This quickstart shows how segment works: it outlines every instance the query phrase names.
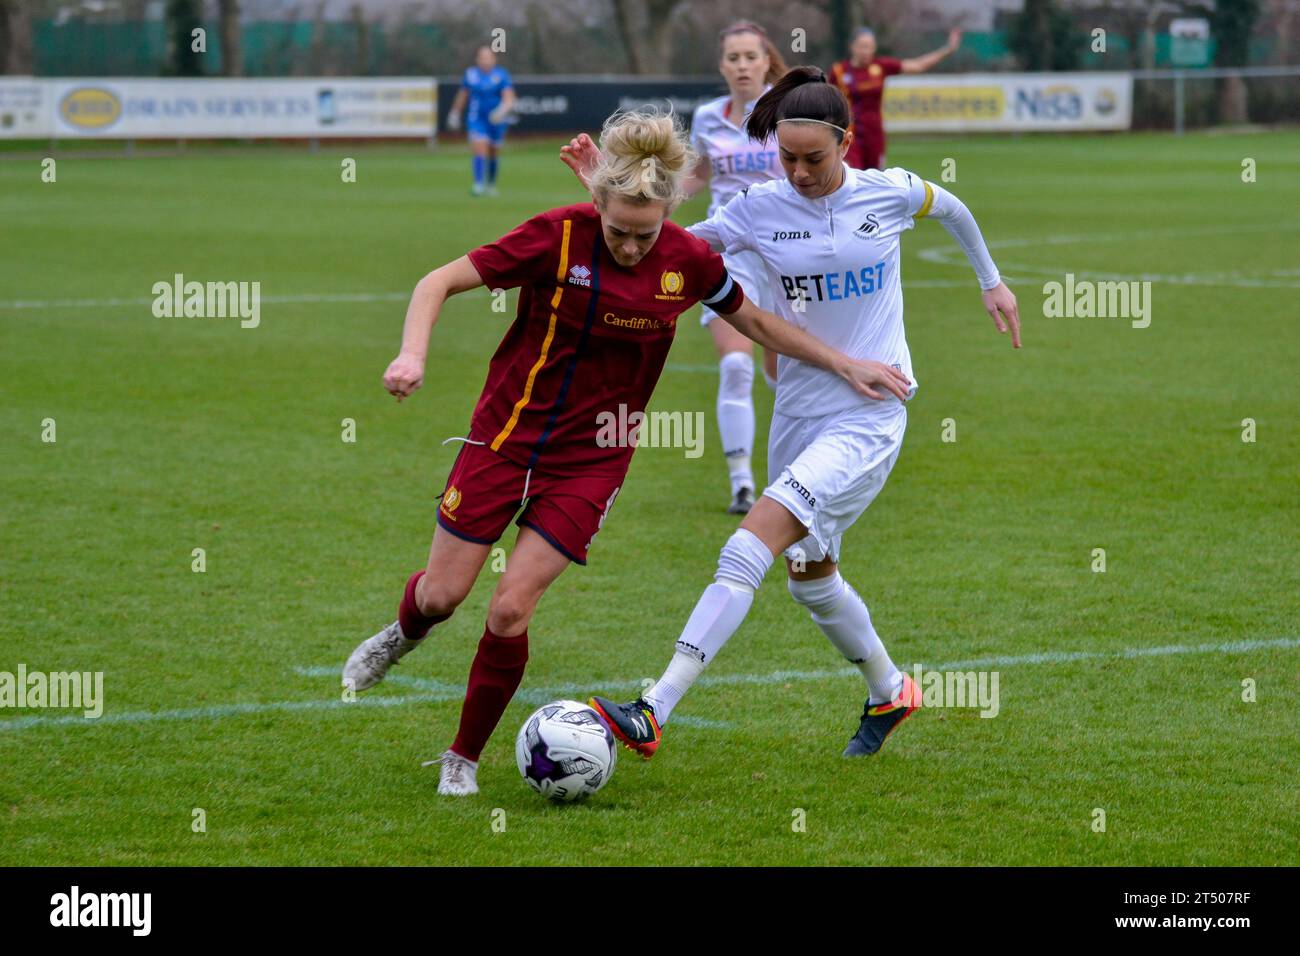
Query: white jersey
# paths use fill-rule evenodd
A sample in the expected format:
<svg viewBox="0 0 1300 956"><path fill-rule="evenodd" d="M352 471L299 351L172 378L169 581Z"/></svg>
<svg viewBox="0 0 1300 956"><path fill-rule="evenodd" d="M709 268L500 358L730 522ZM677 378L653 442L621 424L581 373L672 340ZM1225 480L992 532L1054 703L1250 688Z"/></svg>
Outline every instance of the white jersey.
<svg viewBox="0 0 1300 956"><path fill-rule="evenodd" d="M750 185L708 219L689 228L692 233L729 252L753 249L766 263L776 313L828 345L853 358L875 360L900 369L917 387L904 331L899 238L929 211L934 194L932 185L903 169L857 170L846 167L843 186L830 195L814 199L802 197L785 178ZM815 417L855 406L897 404L896 398L877 403L862 397L835 373L780 355L775 411L792 418Z"/></svg>
<svg viewBox="0 0 1300 956"><path fill-rule="evenodd" d="M775 135L762 143L750 140L743 121L739 127L727 117L731 99L728 95L703 104L697 108L693 116L690 136L691 146L697 154L708 159L711 167L711 201L707 215L712 215L745 187L785 175L779 162ZM747 120L757 100L746 104L743 120Z"/></svg>

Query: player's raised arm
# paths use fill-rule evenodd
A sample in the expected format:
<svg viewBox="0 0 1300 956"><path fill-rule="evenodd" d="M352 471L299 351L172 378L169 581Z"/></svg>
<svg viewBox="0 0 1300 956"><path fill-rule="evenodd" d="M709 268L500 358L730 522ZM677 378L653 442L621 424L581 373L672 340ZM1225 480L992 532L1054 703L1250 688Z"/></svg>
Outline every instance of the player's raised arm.
<svg viewBox="0 0 1300 956"><path fill-rule="evenodd" d="M560 160L571 169L585 190L590 192L590 178L601 158L600 149L587 133L581 133L560 149Z"/></svg>
<svg viewBox="0 0 1300 956"><path fill-rule="evenodd" d="M903 401L907 400L911 382L901 371L877 361L853 359L839 352L803 330L772 313L759 309L747 297L737 310L720 316L743 334L769 350L829 371L841 377L858 393L875 400L881 400L886 397L879 389L884 389Z"/></svg>
<svg viewBox="0 0 1300 956"><path fill-rule="evenodd" d="M1000 334L1010 332L1014 348L1021 348L1020 327L1017 301L1013 293L1002 281L973 215L962 201L943 188L927 181L919 181L917 197L920 205L915 214L916 219L931 218L939 221L963 250L976 273L981 287L984 306Z"/></svg>
<svg viewBox="0 0 1300 956"><path fill-rule="evenodd" d="M918 57L903 59L901 63L901 71L905 74L917 74L927 72L945 58L959 48L962 35L961 29L952 29L949 35L948 42L942 47Z"/></svg>
<svg viewBox="0 0 1300 956"><path fill-rule="evenodd" d="M442 306L449 296L476 288L484 283L468 256L463 256L430 272L419 281L414 289L405 319L400 353L389 365L383 378L385 388L400 401L421 387L431 331L438 320Z"/></svg>

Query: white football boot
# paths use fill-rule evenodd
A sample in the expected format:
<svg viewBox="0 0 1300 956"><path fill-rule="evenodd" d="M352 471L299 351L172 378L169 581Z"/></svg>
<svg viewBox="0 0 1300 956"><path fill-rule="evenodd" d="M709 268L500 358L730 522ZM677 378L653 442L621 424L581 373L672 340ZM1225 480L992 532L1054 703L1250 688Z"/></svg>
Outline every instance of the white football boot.
<svg viewBox="0 0 1300 956"><path fill-rule="evenodd" d="M342 674L343 685L355 691L362 691L371 688L383 680L391 666L416 647L420 642L406 639L402 633L398 622L394 622L375 635L361 643L350 656L345 664Z"/></svg>
<svg viewBox="0 0 1300 956"><path fill-rule="evenodd" d="M448 749L437 759L424 762L421 766L441 765L438 791L439 795L467 796L479 793L476 779L477 763L459 755Z"/></svg>

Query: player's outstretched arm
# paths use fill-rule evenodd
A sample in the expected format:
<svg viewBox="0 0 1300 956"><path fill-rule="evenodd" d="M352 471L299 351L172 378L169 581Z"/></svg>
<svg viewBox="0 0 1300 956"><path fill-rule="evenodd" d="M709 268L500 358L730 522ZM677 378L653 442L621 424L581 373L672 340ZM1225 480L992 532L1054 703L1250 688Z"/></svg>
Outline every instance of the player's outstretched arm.
<svg viewBox="0 0 1300 956"><path fill-rule="evenodd" d="M962 34L961 30L955 29L950 31L948 42L945 46L918 57L901 60L901 69L904 74L916 74L926 72L953 52L959 47Z"/></svg>
<svg viewBox="0 0 1300 956"><path fill-rule="evenodd" d="M478 287L484 283L468 256L463 256L425 275L415 287L406 315L400 354L389 364L383 378L384 387L400 401L421 387L431 331L438 320L442 306L448 297Z"/></svg>
<svg viewBox="0 0 1300 956"><path fill-rule="evenodd" d="M1017 302L1014 295L1001 279L976 221L967 206L954 195L941 187L927 182L925 186L931 196L920 216L924 215L939 221L963 250L976 274L981 287L984 306L1000 334L1010 332L1014 348L1021 348L1020 325Z"/></svg>
<svg viewBox="0 0 1300 956"><path fill-rule="evenodd" d="M900 371L877 361L852 359L827 345L805 331L769 312L762 310L746 299L737 311L720 316L742 333L765 348L834 373L842 378L860 394L875 400L885 399L885 390L905 402L912 382Z"/></svg>

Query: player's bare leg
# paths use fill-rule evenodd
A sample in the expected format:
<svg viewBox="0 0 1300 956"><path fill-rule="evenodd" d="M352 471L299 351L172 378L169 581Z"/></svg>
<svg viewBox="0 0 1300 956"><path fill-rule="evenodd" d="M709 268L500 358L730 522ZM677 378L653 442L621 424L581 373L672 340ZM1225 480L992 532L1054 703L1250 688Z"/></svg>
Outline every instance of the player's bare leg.
<svg viewBox="0 0 1300 956"><path fill-rule="evenodd" d="M420 643L434 625L448 618L469 593L490 551L491 546L466 541L451 534L440 526L435 530L426 569L416 572L409 578L398 609L398 619L358 646L346 662L342 676L344 686L356 691L367 690L382 681L390 668Z"/></svg>
<svg viewBox="0 0 1300 956"><path fill-rule="evenodd" d="M477 793L476 774L479 756L521 682L528 657L528 625L544 592L569 564L569 560L532 528L521 527L507 566L490 601L485 630L472 664L456 740L440 759L442 766L439 794L464 796Z"/></svg>
<svg viewBox="0 0 1300 956"><path fill-rule="evenodd" d="M733 514L746 514L753 507L755 484L751 468L751 458L754 441L755 423L752 388L754 366L752 341L726 322L715 318L708 326L718 354L720 371L717 405L717 421L729 472L732 499L727 511Z"/></svg>
<svg viewBox="0 0 1300 956"><path fill-rule="evenodd" d="M795 601L808 609L813 621L845 658L859 668L868 684L869 693L858 728L845 749L843 756L866 756L876 753L890 733L920 705L920 695L910 677L898 670L890 658L872 623L866 603L840 575L836 562L827 558L817 562L787 562L789 590Z"/></svg>

